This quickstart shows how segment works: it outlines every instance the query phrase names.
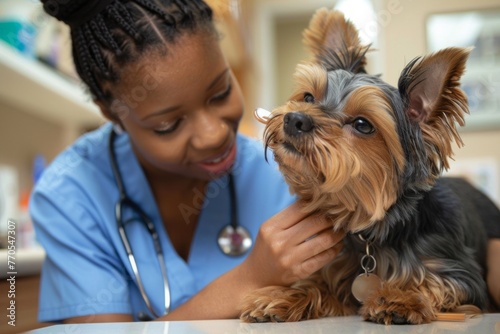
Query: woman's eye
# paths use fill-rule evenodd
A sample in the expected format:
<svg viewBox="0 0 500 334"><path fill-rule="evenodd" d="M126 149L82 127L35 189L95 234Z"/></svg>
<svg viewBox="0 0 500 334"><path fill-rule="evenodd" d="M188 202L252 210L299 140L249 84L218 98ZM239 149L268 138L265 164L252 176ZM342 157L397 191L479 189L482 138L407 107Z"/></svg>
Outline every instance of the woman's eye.
<svg viewBox="0 0 500 334"><path fill-rule="evenodd" d="M222 101L226 99L231 93L232 89L232 85L228 85L227 89L223 92L214 96L209 100L211 101Z"/></svg>
<svg viewBox="0 0 500 334"><path fill-rule="evenodd" d="M365 119L363 118L356 118L352 123L352 125L356 131L357 131L363 134L370 134L374 132L375 130L372 124Z"/></svg>
<svg viewBox="0 0 500 334"><path fill-rule="evenodd" d="M315 101L315 99L313 95L309 93L305 93L304 96L304 101L307 103L314 103Z"/></svg>
<svg viewBox="0 0 500 334"><path fill-rule="evenodd" d="M176 120L176 121L163 124L162 125L162 126L157 129L154 130L154 133L161 136L169 134L173 132L177 129L180 124L182 120L182 118L180 118Z"/></svg>

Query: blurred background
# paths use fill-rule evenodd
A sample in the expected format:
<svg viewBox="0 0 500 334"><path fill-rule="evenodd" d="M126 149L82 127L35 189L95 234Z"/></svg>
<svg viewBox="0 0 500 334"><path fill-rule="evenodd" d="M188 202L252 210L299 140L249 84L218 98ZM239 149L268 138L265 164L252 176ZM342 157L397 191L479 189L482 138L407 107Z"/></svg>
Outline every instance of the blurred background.
<svg viewBox="0 0 500 334"><path fill-rule="evenodd" d="M368 71L373 74L380 74L384 80L396 86L400 71L414 57L448 46L474 46L462 83L470 101L471 113L466 120L468 125L460 131L466 147L457 150L449 174L465 176L484 191L500 206L500 0L336 0L211 0L217 19L217 24L223 36L222 47L241 85L246 99L246 115L241 126L242 133L261 139L262 127L253 120L253 109L260 107L270 110L286 101L293 89L292 75L296 64L309 56L302 45L302 33L314 12L321 7L337 8L353 21L359 30L363 42L372 44L375 51L368 54ZM31 189L45 167L60 152L82 134L103 124L103 119L76 78L71 58L70 43L66 27L45 15L38 0L0 0L0 234L5 235L8 219L16 221L18 235L17 248L36 249L37 245L27 210L28 199ZM43 253L28 253L20 263L24 272L36 275ZM36 303L27 298L25 312L25 319L36 319ZM26 283L37 288L37 283Z"/></svg>
<svg viewBox="0 0 500 334"><path fill-rule="evenodd" d="M292 77L296 64L309 56L302 44L302 33L316 9L323 7L334 7L344 12L358 27L363 42L372 44L375 50L368 55L368 71L395 85L403 66L414 57L448 46L475 46L462 84L469 97L471 109L466 128L461 130L465 147L456 151L455 160L449 173L465 175L485 191L499 204L500 154L500 7L499 0L437 0L340 0L336 1L314 0L210 0L222 35L222 46L242 87L246 101L246 114L240 131L260 139L263 127L253 119L253 111L257 106L270 110L286 101L294 87ZM27 0L0 0L0 220L4 231L6 219L13 218L26 222L26 239L22 242L28 247L34 243L26 210L29 193L44 167L62 150L83 133L101 125L104 121L76 78L72 62L68 32L65 26L44 14L39 1Z"/></svg>

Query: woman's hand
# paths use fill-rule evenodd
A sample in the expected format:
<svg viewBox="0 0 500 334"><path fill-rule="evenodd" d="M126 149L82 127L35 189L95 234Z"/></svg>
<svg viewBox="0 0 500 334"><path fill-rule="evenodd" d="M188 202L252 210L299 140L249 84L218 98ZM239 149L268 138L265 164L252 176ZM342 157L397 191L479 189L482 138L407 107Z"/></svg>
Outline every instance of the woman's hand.
<svg viewBox="0 0 500 334"><path fill-rule="evenodd" d="M332 229L332 222L318 216L306 216L301 210L300 203L295 203L268 220L261 226L252 251L241 266L246 268L247 278L250 284L257 288L273 285L287 286L301 279L305 279L334 259L341 249L342 245L341 241L345 234L341 233L334 233Z"/></svg>

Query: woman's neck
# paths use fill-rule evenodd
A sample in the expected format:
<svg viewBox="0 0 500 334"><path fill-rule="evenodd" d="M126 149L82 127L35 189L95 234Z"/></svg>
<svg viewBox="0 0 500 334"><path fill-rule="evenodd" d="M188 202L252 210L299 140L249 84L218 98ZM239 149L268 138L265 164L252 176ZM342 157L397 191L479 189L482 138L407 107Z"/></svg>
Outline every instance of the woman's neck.
<svg viewBox="0 0 500 334"><path fill-rule="evenodd" d="M177 176L176 177L168 176L157 177L150 175L146 175L148 180L167 234L177 254L187 262L189 257L192 242L205 199L205 191L208 181Z"/></svg>

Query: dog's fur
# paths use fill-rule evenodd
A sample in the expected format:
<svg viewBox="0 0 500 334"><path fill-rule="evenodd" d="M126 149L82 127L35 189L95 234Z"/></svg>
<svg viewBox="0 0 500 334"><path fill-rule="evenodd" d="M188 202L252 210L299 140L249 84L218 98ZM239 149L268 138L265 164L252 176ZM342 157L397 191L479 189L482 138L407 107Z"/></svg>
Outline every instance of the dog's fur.
<svg viewBox="0 0 500 334"><path fill-rule="evenodd" d="M365 54L370 47L361 45L356 29L341 13L333 10L319 9L304 33L304 43L313 53L313 59L298 65L295 76L298 88L286 104L273 110L264 132L265 144L271 149L292 192L299 197L308 213L320 213L332 219L334 230L347 232L342 251L335 260L307 279L299 281L289 287L269 287L258 290L245 299L241 316L242 321L296 321L331 316L361 314L364 319L380 323L425 323L435 320L438 312L473 310L479 312L487 307L487 291L481 269L472 249L485 244L485 236L479 216L474 212L464 211L460 199L440 177L443 170L448 168L453 144L463 145L455 124L464 125L464 116L468 111L467 99L459 82L471 49L449 48L413 60L402 70L397 89L382 81L380 77L366 74ZM352 296L351 286L354 279L363 272L360 262L366 248L359 235L369 242L377 262L376 273L384 283L361 304ZM476 225L475 233L466 233L466 226Z"/></svg>

